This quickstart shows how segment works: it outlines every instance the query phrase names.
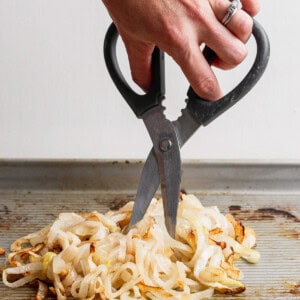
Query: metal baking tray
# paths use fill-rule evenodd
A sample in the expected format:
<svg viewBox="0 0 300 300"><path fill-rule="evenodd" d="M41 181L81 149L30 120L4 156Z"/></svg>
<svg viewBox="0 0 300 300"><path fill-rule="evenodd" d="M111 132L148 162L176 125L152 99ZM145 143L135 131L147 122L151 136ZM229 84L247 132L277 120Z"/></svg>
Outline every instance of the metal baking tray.
<svg viewBox="0 0 300 300"><path fill-rule="evenodd" d="M270 162L188 161L183 164L182 188L190 193L195 193L204 205L217 205L223 213L229 212L255 229L257 233L257 248L261 253L261 261L254 266L240 261L239 266L245 275L243 281L248 289L244 293L233 296L215 294L214 299L300 299L300 162ZM16 239L50 223L62 212L104 211L119 208L134 197L143 163L139 161L80 161L72 160L66 161L56 160L48 161L0 160L0 246L9 251L9 245ZM31 299L35 294L35 289L28 287L13 289L5 288L0 279L0 296L1 300L16 299ZM6 256L0 256L0 271L6 266Z"/></svg>

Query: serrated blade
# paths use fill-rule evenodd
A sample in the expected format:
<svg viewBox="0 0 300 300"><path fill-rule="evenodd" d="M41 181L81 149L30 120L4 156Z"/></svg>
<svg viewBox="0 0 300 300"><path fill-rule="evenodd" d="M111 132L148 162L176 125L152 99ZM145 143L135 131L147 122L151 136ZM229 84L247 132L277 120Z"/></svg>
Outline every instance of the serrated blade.
<svg viewBox="0 0 300 300"><path fill-rule="evenodd" d="M180 148L184 145L189 138L194 134L201 125L202 124L197 123L189 112L187 108L185 108L181 110L181 116L176 120L172 122L173 125L176 130L177 136L179 142Z"/></svg>

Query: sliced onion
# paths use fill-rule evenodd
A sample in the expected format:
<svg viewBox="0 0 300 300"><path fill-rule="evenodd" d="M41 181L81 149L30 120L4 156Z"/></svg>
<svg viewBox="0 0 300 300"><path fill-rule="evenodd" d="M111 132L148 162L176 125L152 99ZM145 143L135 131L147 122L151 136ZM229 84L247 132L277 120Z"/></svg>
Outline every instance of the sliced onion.
<svg viewBox="0 0 300 300"><path fill-rule="evenodd" d="M95 212L82 214L70 213L62 213L52 224L37 232L18 239L11 247L13 252L8 256L10 264L14 267L3 270L3 283L10 287L18 287L37 279L49 281L54 288L58 300L65 300L69 295L77 299L92 299L99 297L104 300L163 299L188 300L205 299L211 297L216 290L222 293L239 293L246 288L239 280L243 275L234 265L234 260L241 257L253 263L258 261L259 253L252 249L256 242L255 231L237 221L230 215L225 216L215 207L204 207L196 197L191 195L183 195L179 204L176 234L176 239L171 238L167 232L164 221L162 200L153 199L144 218L126 233L122 233L123 228L128 225L133 206L133 201L117 211L110 211L105 214ZM12 274L19 274L23 277L10 283L7 278ZM40 281L38 296L43 300L45 287ZM26 243L30 245L27 249L23 249Z"/></svg>
<svg viewBox="0 0 300 300"><path fill-rule="evenodd" d="M38 281L38 291L35 297L35 300L42 300L46 299L48 292L48 285L39 280Z"/></svg>

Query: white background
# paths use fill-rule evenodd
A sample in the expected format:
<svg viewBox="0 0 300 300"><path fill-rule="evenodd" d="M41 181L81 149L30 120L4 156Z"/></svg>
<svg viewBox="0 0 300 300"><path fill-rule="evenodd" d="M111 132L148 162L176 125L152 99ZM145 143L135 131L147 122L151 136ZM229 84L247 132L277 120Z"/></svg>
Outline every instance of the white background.
<svg viewBox="0 0 300 300"><path fill-rule="evenodd" d="M116 90L106 70L102 52L103 41L110 19L101 0L0 0L0 158L145 158L151 144L141 120L137 120L127 105ZM183 149L182 153L183 159L259 159L300 160L300 108L299 87L300 43L298 38L300 1L262 0L262 11L257 18L263 25L268 33L271 43L271 57L269 66L264 76L252 92L242 101L207 127L199 130ZM175 64L168 58L166 67L167 87L167 115L173 119L178 116L183 107L188 84ZM250 42L249 49L250 55L248 60L234 72L217 72L225 91L232 87L245 73L255 53L254 41ZM123 67L128 75L127 60L124 50L120 47L119 56Z"/></svg>

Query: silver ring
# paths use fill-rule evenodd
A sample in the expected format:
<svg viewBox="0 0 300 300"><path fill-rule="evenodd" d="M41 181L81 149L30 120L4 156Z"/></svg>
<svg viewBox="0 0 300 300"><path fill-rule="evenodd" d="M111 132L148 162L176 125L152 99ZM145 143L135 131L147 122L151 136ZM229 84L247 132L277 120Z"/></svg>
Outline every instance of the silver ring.
<svg viewBox="0 0 300 300"><path fill-rule="evenodd" d="M227 25L231 20L233 16L234 16L238 9L239 8L240 0L232 0L230 5L224 18L223 17L222 23L223 25Z"/></svg>

